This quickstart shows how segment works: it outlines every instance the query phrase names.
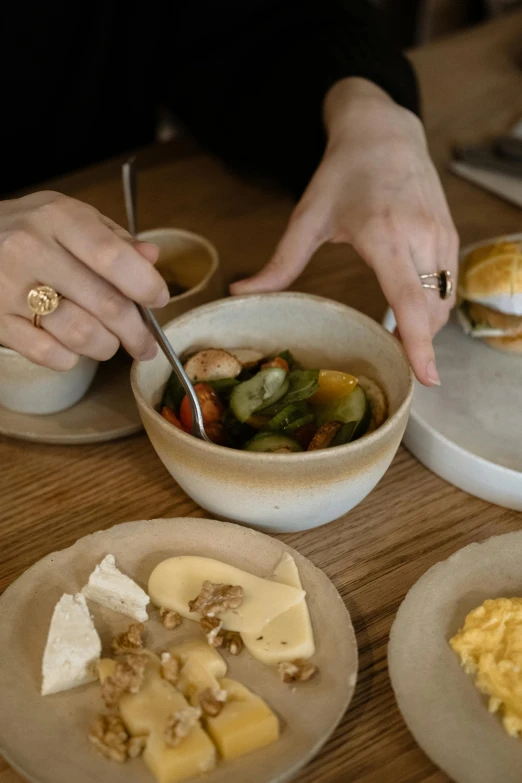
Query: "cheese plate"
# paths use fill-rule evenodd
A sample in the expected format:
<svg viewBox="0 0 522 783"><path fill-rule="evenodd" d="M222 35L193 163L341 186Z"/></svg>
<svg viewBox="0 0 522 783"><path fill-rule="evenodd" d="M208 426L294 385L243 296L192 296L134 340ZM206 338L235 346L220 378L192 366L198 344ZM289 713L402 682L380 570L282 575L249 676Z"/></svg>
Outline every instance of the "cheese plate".
<svg viewBox="0 0 522 783"><path fill-rule="evenodd" d="M40 695L42 659L53 609L64 593L78 594L87 583L96 565L112 553L119 569L146 591L152 571L167 558L185 556L215 559L263 578L271 575L285 552L291 554L295 561L306 597L315 639L314 661L319 673L308 682L283 683L275 666L264 665L246 650L236 657L223 653L228 669L227 677L235 678L265 700L278 717L281 732L277 742L230 761L222 761L204 777L205 783L228 783L232 779L247 783L282 783L292 778L319 750L340 721L349 704L357 679L357 646L350 616L338 592L323 572L296 551L267 535L233 524L194 518L181 518L130 522L84 537L68 549L48 555L23 574L0 598L3 621L0 627L0 652L3 662L0 672L0 752L25 778L36 783L86 783L96 779L112 783L153 783L154 778L140 757L119 765L99 756L88 740L89 727L103 709L98 682L44 697ZM149 604L146 628L147 647L156 653L202 634L198 624L186 618L176 630L164 628L158 609ZM112 638L126 630L132 619L91 601L87 602L102 643L102 656L107 656Z"/></svg>

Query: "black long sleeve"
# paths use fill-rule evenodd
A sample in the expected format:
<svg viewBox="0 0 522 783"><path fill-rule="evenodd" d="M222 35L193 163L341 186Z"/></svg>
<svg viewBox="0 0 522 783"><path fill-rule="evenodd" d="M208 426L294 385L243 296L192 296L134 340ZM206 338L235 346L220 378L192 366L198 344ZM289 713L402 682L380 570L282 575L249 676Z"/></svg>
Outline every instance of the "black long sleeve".
<svg viewBox="0 0 522 783"><path fill-rule="evenodd" d="M325 142L321 116L323 99L329 88L339 79L350 76L364 77L382 87L398 104L419 113L419 101L415 76L410 63L388 38L379 11L366 0L253 0L238 2L206 3L203 21L197 3L174 15L186 32L167 71L172 80L166 91L170 105L194 136L232 165L276 177L298 193L305 186L321 157Z"/></svg>
<svg viewBox="0 0 522 783"><path fill-rule="evenodd" d="M0 93L2 97L2 121L0 125L0 192L4 194L153 141L158 105L163 101L198 140L233 166L273 177L299 193L316 167L325 145L320 113L325 92L338 80L347 76L363 76L384 88L399 103L418 112L416 83L411 66L385 35L378 12L365 0L198 0L128 0L124 15L115 0L90 0L83 9L62 0L33 6L29 14L24 3L8 3L4 39L0 54Z"/></svg>

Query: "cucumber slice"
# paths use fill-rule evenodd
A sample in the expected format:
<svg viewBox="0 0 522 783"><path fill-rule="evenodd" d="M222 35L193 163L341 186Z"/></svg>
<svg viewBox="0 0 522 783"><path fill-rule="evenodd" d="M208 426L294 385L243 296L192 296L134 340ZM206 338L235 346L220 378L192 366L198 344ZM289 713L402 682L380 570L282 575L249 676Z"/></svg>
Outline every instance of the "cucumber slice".
<svg viewBox="0 0 522 783"><path fill-rule="evenodd" d="M280 433L275 432L273 433L259 433L246 443L244 447L245 450L256 452L276 452L280 450L295 452L302 452L303 448L296 440Z"/></svg>
<svg viewBox="0 0 522 783"><path fill-rule="evenodd" d="M335 446L357 439L365 433L370 423L371 415L371 408L364 390L358 384L353 391L337 402L324 406L317 406L317 419L319 426L331 421L337 421L344 425L355 425L352 432L348 426L340 430L335 437Z"/></svg>
<svg viewBox="0 0 522 783"><path fill-rule="evenodd" d="M273 431L284 430L292 422L305 416L308 412L307 406L303 404L290 404L286 406L269 421L268 425L268 429Z"/></svg>
<svg viewBox="0 0 522 783"><path fill-rule="evenodd" d="M241 422L246 422L252 414L275 403L286 394L289 385L286 371L277 367L273 367L260 371L250 379L241 383L234 388L230 400L230 405L237 419Z"/></svg>

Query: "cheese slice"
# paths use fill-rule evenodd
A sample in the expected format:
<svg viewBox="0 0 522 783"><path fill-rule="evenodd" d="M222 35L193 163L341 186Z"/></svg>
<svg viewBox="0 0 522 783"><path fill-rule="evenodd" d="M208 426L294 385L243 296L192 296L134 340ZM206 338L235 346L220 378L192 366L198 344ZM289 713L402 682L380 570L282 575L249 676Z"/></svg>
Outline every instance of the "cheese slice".
<svg viewBox="0 0 522 783"><path fill-rule="evenodd" d="M124 693L119 700L120 715L129 733L134 736L147 735L147 742L143 755L143 759L159 783L175 783L211 770L216 766L216 751L212 741L198 722L177 747L168 746L164 740L164 734L169 718L175 713L184 711L190 706L180 691L161 676L161 666L158 658L150 653L145 672L144 680L138 694ZM116 662L110 659L100 661L99 670L101 681L114 673Z"/></svg>
<svg viewBox="0 0 522 783"><path fill-rule="evenodd" d="M84 595L79 593L75 595L64 594L55 607L51 622L43 658L42 671L42 695L47 695L70 689L97 680L96 669L101 653L101 642L90 615Z"/></svg>
<svg viewBox="0 0 522 783"><path fill-rule="evenodd" d="M279 722L275 714L263 700L240 683L234 680L224 678L220 680L220 686L227 694L227 700L218 716L205 718L205 727L215 743L222 758L228 760L244 755L274 742L279 738Z"/></svg>
<svg viewBox="0 0 522 783"><path fill-rule="evenodd" d="M149 580L148 589L152 602L157 605L176 611L184 617L198 621L199 615L190 611L188 607L189 602L197 597L205 580L219 584L242 586L244 591L243 603L236 609L219 612L219 619L223 621L223 628L228 630L257 633L273 619L305 599L305 592L301 589L261 578L217 560L193 556L180 556L163 561L153 571Z"/></svg>
<svg viewBox="0 0 522 783"><path fill-rule="evenodd" d="M100 605L127 616L139 622L145 622L149 619L146 608L150 600L146 592L141 588L130 578L122 573L115 565L115 556L108 554L95 569L89 578L88 584L83 588L82 593L90 600Z"/></svg>
<svg viewBox="0 0 522 783"><path fill-rule="evenodd" d="M269 623L258 633L242 633L241 636L246 647L254 658L267 665L275 665L283 661L292 661L298 658L309 658L315 654L314 636L306 600L305 599L274 619ZM292 556L284 552L281 559L274 572L272 580L298 588L302 587L297 567Z"/></svg>

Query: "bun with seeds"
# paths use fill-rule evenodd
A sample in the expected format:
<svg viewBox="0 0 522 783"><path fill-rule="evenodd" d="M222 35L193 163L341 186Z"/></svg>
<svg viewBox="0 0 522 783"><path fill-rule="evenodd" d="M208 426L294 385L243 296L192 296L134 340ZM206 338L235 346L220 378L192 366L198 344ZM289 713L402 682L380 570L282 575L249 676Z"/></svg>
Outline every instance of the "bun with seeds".
<svg viewBox="0 0 522 783"><path fill-rule="evenodd" d="M458 294L458 319L465 332L473 337L483 339L490 347L506 352L522 353L522 242L500 241L494 244L483 246L471 252L464 261L460 271Z"/></svg>

